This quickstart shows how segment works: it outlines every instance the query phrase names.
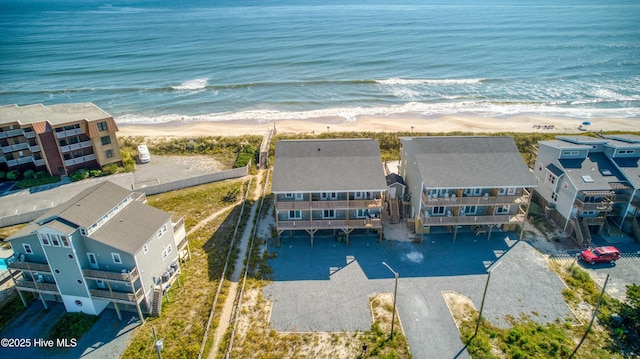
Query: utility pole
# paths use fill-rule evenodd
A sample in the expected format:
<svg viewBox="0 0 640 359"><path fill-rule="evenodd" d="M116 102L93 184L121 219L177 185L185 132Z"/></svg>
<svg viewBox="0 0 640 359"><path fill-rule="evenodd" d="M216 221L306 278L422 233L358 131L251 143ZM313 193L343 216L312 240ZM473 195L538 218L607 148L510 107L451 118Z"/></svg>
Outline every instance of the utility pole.
<svg viewBox="0 0 640 359"><path fill-rule="evenodd" d="M475 330L474 334L472 338L475 338L479 329L479 325L481 320L486 296L489 283L492 271L496 269L502 262L498 262L498 263L487 271L488 275L483 294L481 304L479 315L477 321Z"/></svg>
<svg viewBox="0 0 640 359"><path fill-rule="evenodd" d="M162 359L161 352L161 351L163 348L163 342L162 340L158 340L157 337L155 329L155 327L152 327L153 334L154 338L154 345L157 353L157 357L158 359Z"/></svg>
<svg viewBox="0 0 640 359"><path fill-rule="evenodd" d="M396 304L397 292L399 273L393 270L385 261L381 263L385 266L394 274L395 278L395 284L393 300L393 310L392 314L391 331L389 339L393 339L394 332L394 328L396 309Z"/></svg>
<svg viewBox="0 0 640 359"><path fill-rule="evenodd" d="M572 353L569 358L569 359L573 358L583 343L586 339L596 318L605 290L607 284L610 276L610 274L607 274L602 290L597 302L592 318L586 331L578 345Z"/></svg>

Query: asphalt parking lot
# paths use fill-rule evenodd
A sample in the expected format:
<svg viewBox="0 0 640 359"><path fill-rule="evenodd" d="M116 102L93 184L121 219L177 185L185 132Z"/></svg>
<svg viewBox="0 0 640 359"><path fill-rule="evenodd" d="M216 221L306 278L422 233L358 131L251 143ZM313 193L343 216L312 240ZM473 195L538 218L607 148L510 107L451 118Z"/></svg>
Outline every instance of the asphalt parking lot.
<svg viewBox="0 0 640 359"><path fill-rule="evenodd" d="M307 237L283 237L279 248L269 247L279 255L269 262L274 271L274 281L264 289L265 296L274 302L271 317L272 326L279 331L361 331L369 329L372 323L368 307L368 299L378 293L392 292L394 284L393 275L381 262L387 262L400 275L397 303L400 318L414 358L469 358L442 294L443 291L455 291L471 298L476 308L480 308L482 293L487 280L487 268L493 268L486 298L483 315L495 325L505 325L505 316L529 315L533 319L544 323L573 316L562 296L564 285L557 275L548 269L545 258L526 242L518 241L513 233L502 232L494 234L489 241L470 234L460 235L454 244L450 235L430 236L429 240L419 245L410 242L388 241L378 243L375 236L363 237L352 236L349 247L329 237L316 237L312 248Z"/></svg>
<svg viewBox="0 0 640 359"><path fill-rule="evenodd" d="M58 205L68 200L85 189L97 183L108 180L128 189L138 188L147 184L164 183L197 176L223 170L222 166L210 156L153 156L151 162L146 164L138 164L135 172L86 179L78 182L72 182L66 177L59 183L22 190L10 190L0 194L0 218L36 211L43 211Z"/></svg>
<svg viewBox="0 0 640 359"><path fill-rule="evenodd" d="M6 338L21 339L22 347L9 347L3 346L0 350L2 357L27 357L31 359L81 358L92 359L115 359L120 357L128 345L134 328L140 325L138 316L128 312L122 312L122 320L118 319L115 311L110 309L104 310L90 330L77 341L75 346L69 342L69 347L63 348L54 343L52 348L45 348L36 344L37 339L46 339L48 334L52 327L65 313L64 304L48 302L49 309L45 310L40 301L34 300L26 311L0 331L0 338Z"/></svg>

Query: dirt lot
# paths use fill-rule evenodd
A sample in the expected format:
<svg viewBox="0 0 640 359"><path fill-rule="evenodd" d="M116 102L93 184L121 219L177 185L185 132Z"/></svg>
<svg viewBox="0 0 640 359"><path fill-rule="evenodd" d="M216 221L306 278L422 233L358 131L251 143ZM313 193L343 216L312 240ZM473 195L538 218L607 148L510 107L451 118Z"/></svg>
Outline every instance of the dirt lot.
<svg viewBox="0 0 640 359"><path fill-rule="evenodd" d="M209 156L201 155L179 156L166 156L152 155L151 162L143 164L137 163L135 172L134 173L135 187L139 187L142 185L148 185L168 182L197 176L228 169L223 166L217 161Z"/></svg>

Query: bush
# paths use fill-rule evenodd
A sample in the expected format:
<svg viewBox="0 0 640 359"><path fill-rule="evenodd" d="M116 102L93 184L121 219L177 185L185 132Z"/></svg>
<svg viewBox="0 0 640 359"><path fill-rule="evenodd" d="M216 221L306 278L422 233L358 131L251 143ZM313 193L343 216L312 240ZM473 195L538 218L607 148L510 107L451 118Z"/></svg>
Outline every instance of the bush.
<svg viewBox="0 0 640 359"><path fill-rule="evenodd" d="M88 177L88 173L85 169L81 169L77 171L72 173L70 176L71 181L80 181L85 179Z"/></svg>
<svg viewBox="0 0 640 359"><path fill-rule="evenodd" d="M6 176L6 172L2 171L0 171L0 180L4 180Z"/></svg>
<svg viewBox="0 0 640 359"><path fill-rule="evenodd" d="M116 164L110 164L103 166L102 171L103 175L111 175L117 173L118 167Z"/></svg>
<svg viewBox="0 0 640 359"><path fill-rule="evenodd" d="M35 174L35 178L42 178L49 177L49 174L45 171L39 171Z"/></svg>
<svg viewBox="0 0 640 359"><path fill-rule="evenodd" d="M35 178L35 171L31 169L27 169L23 174L23 178L26 179L31 179Z"/></svg>
<svg viewBox="0 0 640 359"><path fill-rule="evenodd" d="M78 339L84 335L93 325L99 317L82 313L68 313L61 317L51 329L47 337L51 339L65 338L70 339Z"/></svg>
<svg viewBox="0 0 640 359"><path fill-rule="evenodd" d="M102 176L103 172L100 170L93 169L95 170L89 170L89 176L92 177L97 177Z"/></svg>
<svg viewBox="0 0 640 359"><path fill-rule="evenodd" d="M255 164L255 158L257 153L257 149L250 145L243 145L240 150L233 165L233 168L237 168L246 166L250 161L254 160Z"/></svg>
<svg viewBox="0 0 640 359"><path fill-rule="evenodd" d="M6 176L7 180L14 181L18 180L20 176L20 172L17 170L13 170L9 172L8 172Z"/></svg>
<svg viewBox="0 0 640 359"><path fill-rule="evenodd" d="M33 187L42 185L47 184L56 183L60 181L60 177L58 176L50 176L52 177L37 178L29 179L25 179L19 182L18 182L16 186L21 189Z"/></svg>

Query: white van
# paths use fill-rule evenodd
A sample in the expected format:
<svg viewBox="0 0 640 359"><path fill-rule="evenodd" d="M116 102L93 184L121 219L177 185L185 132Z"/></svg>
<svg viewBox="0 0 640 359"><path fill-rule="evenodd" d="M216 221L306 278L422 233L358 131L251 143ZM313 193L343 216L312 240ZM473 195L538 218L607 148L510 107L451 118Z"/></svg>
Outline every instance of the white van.
<svg viewBox="0 0 640 359"><path fill-rule="evenodd" d="M143 144L138 146L138 151L140 163L146 163L150 162L150 155L147 145Z"/></svg>

